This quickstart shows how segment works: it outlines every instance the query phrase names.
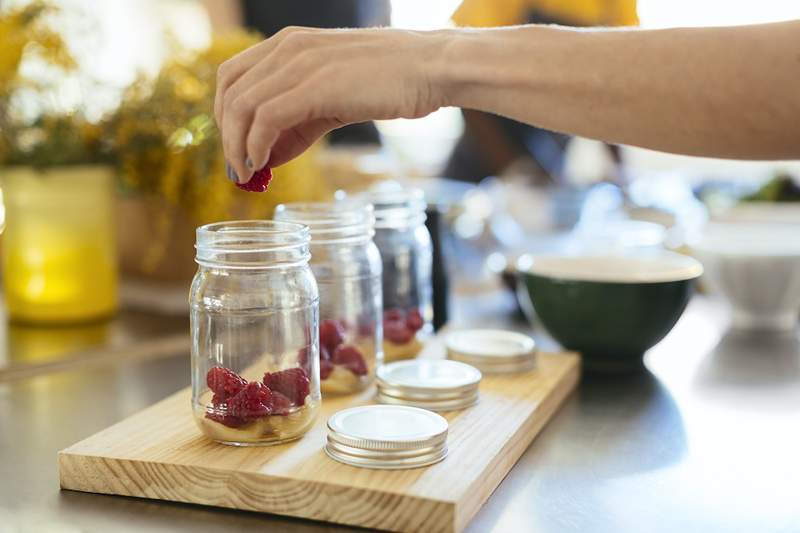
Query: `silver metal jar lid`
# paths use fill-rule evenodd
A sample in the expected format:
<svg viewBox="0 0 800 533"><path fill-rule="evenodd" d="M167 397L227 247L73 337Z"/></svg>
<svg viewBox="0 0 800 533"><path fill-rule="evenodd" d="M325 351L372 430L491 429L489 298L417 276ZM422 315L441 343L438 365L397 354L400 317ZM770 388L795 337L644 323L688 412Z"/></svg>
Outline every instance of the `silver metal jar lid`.
<svg viewBox="0 0 800 533"><path fill-rule="evenodd" d="M425 466L441 461L447 454L447 438L448 424L446 419L430 411L414 407L394 405L372 405L346 409L331 416L327 422L328 432L325 452L333 459L353 466L384 469L404 469Z"/></svg>
<svg viewBox="0 0 800 533"><path fill-rule="evenodd" d="M376 371L376 378L379 386L398 390L410 395L417 395L443 397L450 395L461 395L465 392L471 392L477 388L482 377L479 370L467 364L443 359L415 359L395 362L383 365Z"/></svg>
<svg viewBox="0 0 800 533"><path fill-rule="evenodd" d="M534 340L526 335L514 332L501 330L467 330L450 333L445 340L447 354L449 359L466 363L472 365L486 373L514 373L527 371L535 367L536 357L536 348Z"/></svg>
<svg viewBox="0 0 800 533"><path fill-rule="evenodd" d="M477 390L473 393L458 398L440 399L428 399L412 398L392 395L379 388L376 395L376 399L383 404L404 405L440 412L447 412L465 409L478 403L479 395Z"/></svg>
<svg viewBox="0 0 800 533"><path fill-rule="evenodd" d="M436 411L453 411L472 406L478 401L478 387L482 377L480 371L470 365L456 361L442 360L418 359L396 362L381 366L376 373L377 399L383 403L413 406Z"/></svg>

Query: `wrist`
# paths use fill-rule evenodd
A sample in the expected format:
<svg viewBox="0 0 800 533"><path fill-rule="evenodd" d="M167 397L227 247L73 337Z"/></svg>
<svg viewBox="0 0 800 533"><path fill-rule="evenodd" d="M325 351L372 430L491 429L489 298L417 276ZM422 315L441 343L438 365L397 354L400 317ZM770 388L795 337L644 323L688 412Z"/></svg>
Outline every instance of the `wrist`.
<svg viewBox="0 0 800 533"><path fill-rule="evenodd" d="M434 32L434 47L432 51L434 60L429 63L430 70L429 77L432 92L438 96L442 107L450 106L467 107L462 101L465 87L479 83L477 72L480 68L479 58L470 56L474 40L481 30L458 29L449 29Z"/></svg>
<svg viewBox="0 0 800 533"><path fill-rule="evenodd" d="M439 45L436 50L435 72L432 76L432 85L441 96L443 105L497 112L504 107L503 100L523 87L528 95L541 89L546 77L541 70L541 63L534 60L552 52L550 43L560 32L544 26L522 26L486 29L452 29L439 32Z"/></svg>

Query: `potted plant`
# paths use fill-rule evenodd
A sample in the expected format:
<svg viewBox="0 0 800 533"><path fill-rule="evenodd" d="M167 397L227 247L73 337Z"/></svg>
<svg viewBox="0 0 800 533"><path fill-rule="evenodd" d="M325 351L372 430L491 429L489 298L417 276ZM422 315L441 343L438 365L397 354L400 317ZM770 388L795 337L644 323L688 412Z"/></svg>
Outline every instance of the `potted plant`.
<svg viewBox="0 0 800 533"><path fill-rule="evenodd" d="M30 60L46 67L50 73L65 74L77 68L60 36L48 27L47 15L53 9L42 2L35 2L18 8L0 12L0 131L0 184L3 192L6 222L3 244L3 270L4 292L9 315L14 321L57 323L91 320L110 315L117 309L117 263L113 227L115 172L109 163L110 153L102 141L102 127L87 120L80 111L65 112L42 105L57 87L21 74L21 66Z"/></svg>
<svg viewBox="0 0 800 533"><path fill-rule="evenodd" d="M213 107L217 66L225 60L261 40L259 35L241 31L213 36L208 47L201 50L179 50L167 60L154 78L140 78L124 94L119 108L111 120L110 133L120 170L122 185L118 211L125 223L119 225L122 268L124 275L151 282L187 285L194 272L194 231L198 225L219 220L270 218L275 205L286 202L329 198L333 192L322 179L314 150L274 170L275 177L267 194L246 193L233 186L225 177L223 152L213 116Z"/></svg>

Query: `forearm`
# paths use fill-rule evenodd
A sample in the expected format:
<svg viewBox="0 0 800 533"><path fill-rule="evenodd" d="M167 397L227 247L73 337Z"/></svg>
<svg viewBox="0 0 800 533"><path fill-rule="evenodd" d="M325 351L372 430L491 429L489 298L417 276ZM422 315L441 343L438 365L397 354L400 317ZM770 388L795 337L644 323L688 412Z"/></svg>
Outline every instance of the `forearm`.
<svg viewBox="0 0 800 533"><path fill-rule="evenodd" d="M208 14L213 31L220 33L243 27L244 19L241 4L239 0L203 0L202 2Z"/></svg>
<svg viewBox="0 0 800 533"><path fill-rule="evenodd" d="M436 66L433 82L442 88L443 104L492 112L545 128L612 142L685 154L748 159L787 159L800 157L800 91L796 88L800 75L800 21L768 25L728 28L587 31L535 26L445 33L440 64Z"/></svg>

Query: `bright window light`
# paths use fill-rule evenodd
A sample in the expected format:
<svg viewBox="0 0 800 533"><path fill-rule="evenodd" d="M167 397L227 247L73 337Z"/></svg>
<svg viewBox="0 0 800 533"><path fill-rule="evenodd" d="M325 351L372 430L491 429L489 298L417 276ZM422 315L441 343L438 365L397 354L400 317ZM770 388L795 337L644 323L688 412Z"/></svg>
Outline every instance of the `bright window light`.
<svg viewBox="0 0 800 533"><path fill-rule="evenodd" d="M800 19L800 2L789 0L760 0L756 2L748 1L714 0L638 0L638 11L642 27L709 26L738 25L761 23Z"/></svg>

